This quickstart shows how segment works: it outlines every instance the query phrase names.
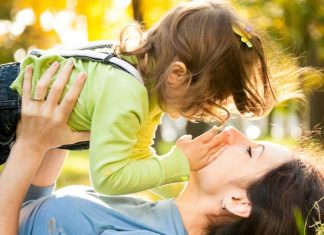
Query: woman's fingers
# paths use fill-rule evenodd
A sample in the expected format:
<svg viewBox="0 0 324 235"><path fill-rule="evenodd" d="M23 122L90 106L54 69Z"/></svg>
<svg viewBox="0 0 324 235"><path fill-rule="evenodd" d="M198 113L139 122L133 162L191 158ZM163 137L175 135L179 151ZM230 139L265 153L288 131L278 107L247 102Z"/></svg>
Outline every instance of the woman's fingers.
<svg viewBox="0 0 324 235"><path fill-rule="evenodd" d="M86 74L84 73L80 73L74 82L72 87L70 89L66 94L63 99L60 105L60 112L63 116L62 119L63 122L67 122L72 111L78 98L84 84L86 78Z"/></svg>
<svg viewBox="0 0 324 235"><path fill-rule="evenodd" d="M30 101L31 97L31 91L32 83L31 85L32 77L32 68L31 66L27 66L25 70L24 77L23 87L22 100L22 106L24 107L27 102Z"/></svg>
<svg viewBox="0 0 324 235"><path fill-rule="evenodd" d="M51 104L56 105L57 105L59 101L63 94L64 89L71 75L73 68L73 64L72 60L69 60L64 66L60 72L57 78L54 82L48 95L47 99Z"/></svg>
<svg viewBox="0 0 324 235"><path fill-rule="evenodd" d="M46 71L45 73L37 83L34 95L34 99L37 100L44 100L46 96L48 88L52 78L53 78L59 67L59 63L58 62L54 62Z"/></svg>
<svg viewBox="0 0 324 235"><path fill-rule="evenodd" d="M69 90L63 97L61 104L55 103L54 100L59 101L62 95L65 86L71 74L71 68L65 67L64 69L57 78L59 81L55 82L54 90L49 89L49 95L51 98L40 102L40 101L31 100L32 74L30 68L26 68L25 79L23 89L23 103L21 121L18 125L17 139L25 141L39 151L46 151L51 148L63 145L69 143L73 143L85 140L89 140L89 133L78 134L72 131L67 122L77 100L85 80L85 74L81 74L77 77ZM58 69L57 65L52 65L43 76L35 91L37 98L43 99L47 92L52 79Z"/></svg>

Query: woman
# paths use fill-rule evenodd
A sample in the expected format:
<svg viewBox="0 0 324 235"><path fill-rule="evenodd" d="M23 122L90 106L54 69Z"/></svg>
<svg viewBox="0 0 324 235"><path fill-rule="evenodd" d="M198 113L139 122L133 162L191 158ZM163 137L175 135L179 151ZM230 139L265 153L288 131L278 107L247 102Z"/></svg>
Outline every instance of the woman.
<svg viewBox="0 0 324 235"><path fill-rule="evenodd" d="M87 139L87 133L76 134L70 131L66 124L67 120L82 84L82 78L58 105L62 89L68 77L64 72L54 85L47 100L42 102L30 100L30 80L31 72L29 69L25 75L22 115L17 140L13 147L5 169L0 178L2 191L0 199L0 234L17 234L19 207L31 182L25 203L20 211L19 234L107 234L128 235L139 234L143 235L164 234L280 234L298 235L294 214L299 213L307 220L307 234L315 234L314 221L321 221L324 207L320 199L324 195L323 178L320 172L295 156L290 150L282 146L264 142L252 142L235 129L228 129L226 146L222 151L215 154L215 160L208 166L192 174L186 188L176 200L164 200L153 203L130 197L107 197L94 193L91 189L77 186L63 189L51 194L54 185L65 156L64 150L47 150L53 147L61 145L63 141L71 143ZM318 212L312 209L314 202L318 202Z"/></svg>

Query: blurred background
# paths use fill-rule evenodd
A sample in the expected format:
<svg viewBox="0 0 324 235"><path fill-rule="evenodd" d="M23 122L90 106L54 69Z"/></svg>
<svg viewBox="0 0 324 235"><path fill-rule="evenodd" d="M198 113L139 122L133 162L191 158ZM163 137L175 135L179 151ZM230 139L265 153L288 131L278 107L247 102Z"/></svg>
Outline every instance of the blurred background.
<svg viewBox="0 0 324 235"><path fill-rule="evenodd" d="M69 46L95 40L103 40L118 39L119 32L127 23L137 20L141 22L145 28L149 28L167 11L181 1L173 0L64 0L49 0L45 1L31 0L0 0L0 62L4 63L22 60L31 49L38 48L46 49L58 45ZM265 31L268 39L274 42L279 50L295 58L300 66L312 66L319 69L324 69L324 0L237 0L231 2L239 12ZM319 143L323 144L324 102L324 92L314 88L311 83L304 85L307 98L305 104L295 101L290 101L276 107L269 116L258 120L231 119L228 124L235 126L252 139L268 139L289 145L296 145L301 136L307 131L316 129L318 134L316 138ZM188 123L183 119L172 121L165 116L163 122L156 134L155 148L159 154L165 153L182 134L189 133L196 136L210 128L213 124L198 123L194 124ZM76 151L70 153L65 163L63 171L58 183L58 187L71 184L89 184L87 151Z"/></svg>

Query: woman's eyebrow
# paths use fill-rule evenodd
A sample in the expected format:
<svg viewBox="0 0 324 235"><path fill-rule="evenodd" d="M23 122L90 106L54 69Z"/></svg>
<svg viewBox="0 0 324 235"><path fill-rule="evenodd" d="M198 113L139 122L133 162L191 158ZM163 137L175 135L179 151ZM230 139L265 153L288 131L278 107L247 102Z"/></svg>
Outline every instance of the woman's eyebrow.
<svg viewBox="0 0 324 235"><path fill-rule="evenodd" d="M265 145L263 144L258 144L257 146L253 147L252 148L252 149L261 148L262 148L260 153L258 157L259 158L262 156L265 150Z"/></svg>

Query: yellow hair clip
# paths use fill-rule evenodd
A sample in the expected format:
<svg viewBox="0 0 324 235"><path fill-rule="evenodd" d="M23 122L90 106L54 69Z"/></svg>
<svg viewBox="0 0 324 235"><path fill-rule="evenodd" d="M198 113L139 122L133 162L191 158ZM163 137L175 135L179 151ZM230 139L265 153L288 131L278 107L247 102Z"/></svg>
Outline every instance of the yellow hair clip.
<svg viewBox="0 0 324 235"><path fill-rule="evenodd" d="M253 45L250 40L252 38L251 31L252 33L252 28L243 24L244 23L238 23L234 25L233 24L232 28L235 34L236 34L241 37L241 41L247 45L249 49L253 47Z"/></svg>

